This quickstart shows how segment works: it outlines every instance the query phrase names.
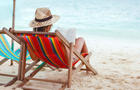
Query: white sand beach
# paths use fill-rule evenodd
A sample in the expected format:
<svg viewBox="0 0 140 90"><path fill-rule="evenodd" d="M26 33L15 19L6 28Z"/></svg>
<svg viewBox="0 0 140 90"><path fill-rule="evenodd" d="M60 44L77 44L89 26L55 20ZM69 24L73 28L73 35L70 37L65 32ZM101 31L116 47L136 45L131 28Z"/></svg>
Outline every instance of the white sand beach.
<svg viewBox="0 0 140 90"><path fill-rule="evenodd" d="M83 71L79 72L73 76L71 89L66 88L65 90L140 90L140 46L137 44L124 43L124 44L115 41L111 41L111 43L109 43L110 41L93 40L93 42L89 42L87 39L89 49L92 53L90 60L91 65L97 70L98 74L99 75L93 76L90 72L87 76L86 72ZM67 74L66 70L59 72L57 70L55 71L45 68L43 68L43 70L35 76L37 77L46 78L59 79L64 80L67 78ZM31 81L24 86L29 87L33 87L37 89L44 90L59 90L59 89L61 86L61 84L47 83L45 82ZM17 73L17 66L16 62L13 66L9 66L9 62L7 62L2 65L0 65L0 72L9 73L13 74ZM2 86L1 85L0 90L12 90L12 88L16 86L19 82L15 82L17 83L12 86L8 87L4 87ZM6 83L9 79L6 77L0 77L0 82L4 82ZM17 90L21 90L23 89L17 88L15 89Z"/></svg>

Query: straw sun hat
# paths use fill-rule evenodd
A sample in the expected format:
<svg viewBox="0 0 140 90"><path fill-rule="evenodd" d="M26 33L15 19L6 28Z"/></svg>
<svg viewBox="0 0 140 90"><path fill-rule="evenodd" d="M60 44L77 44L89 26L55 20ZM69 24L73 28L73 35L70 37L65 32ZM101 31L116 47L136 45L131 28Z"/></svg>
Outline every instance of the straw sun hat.
<svg viewBox="0 0 140 90"><path fill-rule="evenodd" d="M59 18L60 17L56 15L52 15L50 10L47 8L37 8L35 14L35 19L30 22L30 27L36 28L37 27L41 27L50 25L56 22Z"/></svg>

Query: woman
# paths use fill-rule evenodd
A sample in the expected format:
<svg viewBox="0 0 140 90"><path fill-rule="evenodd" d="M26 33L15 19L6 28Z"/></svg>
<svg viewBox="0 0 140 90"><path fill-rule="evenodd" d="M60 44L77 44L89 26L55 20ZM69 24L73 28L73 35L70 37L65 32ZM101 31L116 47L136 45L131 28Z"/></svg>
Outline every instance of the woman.
<svg viewBox="0 0 140 90"><path fill-rule="evenodd" d="M56 15L52 15L50 10L47 8L37 8L35 14L35 19L31 21L30 26L31 27L33 27L33 30L37 32L49 32L52 26L59 18L60 17ZM75 42L74 48L80 53L88 53L88 50L85 42L83 38L80 37L76 39ZM68 59L69 53L68 47L67 49L62 43L61 43L62 45L63 50L64 48L64 52L66 55ZM31 52L30 48L28 48L31 55L32 59L36 59L36 57L34 56L32 56L32 52Z"/></svg>

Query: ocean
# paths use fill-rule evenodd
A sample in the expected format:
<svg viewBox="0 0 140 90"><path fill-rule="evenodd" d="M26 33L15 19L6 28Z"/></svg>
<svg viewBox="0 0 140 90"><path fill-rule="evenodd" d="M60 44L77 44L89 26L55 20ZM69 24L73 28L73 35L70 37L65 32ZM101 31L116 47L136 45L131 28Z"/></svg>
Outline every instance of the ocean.
<svg viewBox="0 0 140 90"><path fill-rule="evenodd" d="M49 7L52 12L52 14L55 14L60 16L60 20L56 23L53 26L52 30L54 30L58 27L69 28L75 28L78 36L83 36L83 37L92 39L93 38L105 38L115 40L120 40L124 42L126 41L135 42L137 43L140 42L140 0L16 0L16 12L15 29L20 30L31 30L33 29L29 27L29 23L33 18L34 20L34 15L36 8L43 7ZM3 26L8 28L12 26L12 10L13 0L1 0L0 7L0 12L1 10L0 17L0 28L1 30Z"/></svg>

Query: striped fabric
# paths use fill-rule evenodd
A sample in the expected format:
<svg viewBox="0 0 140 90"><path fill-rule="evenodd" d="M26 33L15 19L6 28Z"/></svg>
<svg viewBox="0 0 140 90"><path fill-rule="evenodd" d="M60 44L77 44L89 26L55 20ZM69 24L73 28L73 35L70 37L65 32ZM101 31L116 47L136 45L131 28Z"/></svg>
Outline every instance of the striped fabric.
<svg viewBox="0 0 140 90"><path fill-rule="evenodd" d="M57 68L68 68L68 59L67 61L65 54L64 56L64 52L61 46L60 42L57 37L53 36L39 35L23 34L25 35L18 34L18 36L22 36L27 43L30 48L32 48L32 49L37 57L41 60L47 63L52 66L56 67ZM75 61L74 60L73 65L77 63L78 61L79 60Z"/></svg>
<svg viewBox="0 0 140 90"><path fill-rule="evenodd" d="M14 60L19 61L20 53L20 49L18 49L14 51L11 49L9 43L8 43L6 38L5 35L1 34L0 35L0 56L10 59ZM27 60L31 59L31 56L30 58L28 51L27 53L27 57L26 55Z"/></svg>

